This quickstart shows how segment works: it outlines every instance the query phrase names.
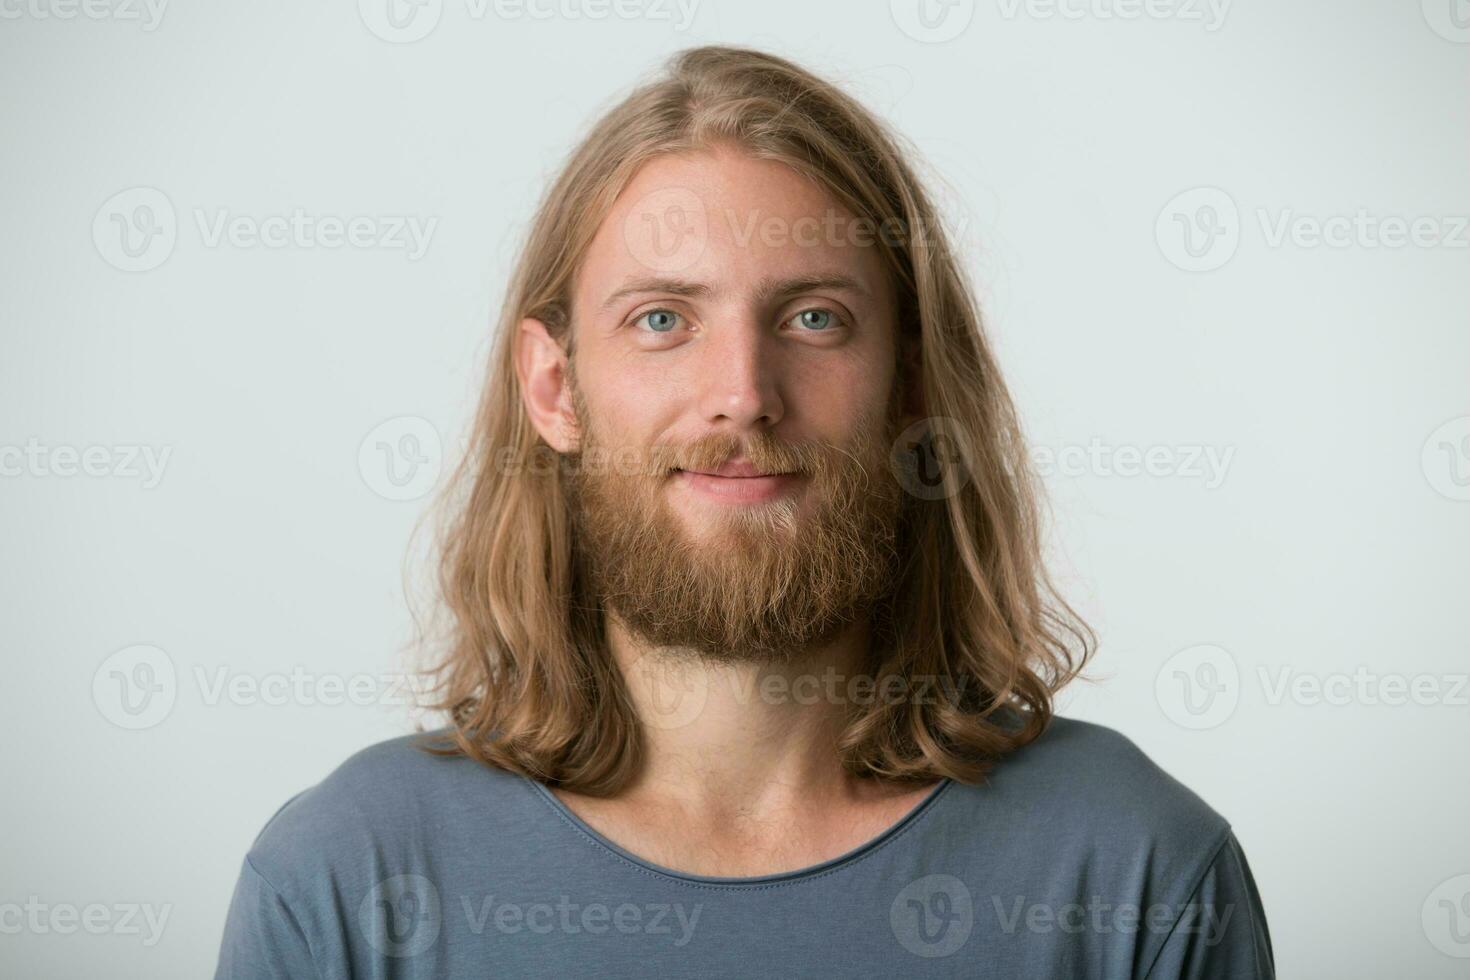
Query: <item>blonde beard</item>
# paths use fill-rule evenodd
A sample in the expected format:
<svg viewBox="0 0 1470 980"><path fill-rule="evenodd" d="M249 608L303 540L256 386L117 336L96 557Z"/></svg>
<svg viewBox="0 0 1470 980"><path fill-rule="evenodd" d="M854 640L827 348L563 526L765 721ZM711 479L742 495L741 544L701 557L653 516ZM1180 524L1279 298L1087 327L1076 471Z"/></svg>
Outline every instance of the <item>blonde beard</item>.
<svg viewBox="0 0 1470 980"><path fill-rule="evenodd" d="M893 588L898 559L897 540L904 497L886 462L895 427L896 397L881 424L866 419L859 438L847 446L778 442L764 432L743 441L733 436L712 436L690 444L629 447L599 444L573 385L583 447L567 461L575 547L591 598L649 645L722 663L787 661L864 619ZM794 471L805 474L799 492L764 504L710 507L710 521L692 530L667 499L675 468L715 466L740 450L762 472Z"/></svg>

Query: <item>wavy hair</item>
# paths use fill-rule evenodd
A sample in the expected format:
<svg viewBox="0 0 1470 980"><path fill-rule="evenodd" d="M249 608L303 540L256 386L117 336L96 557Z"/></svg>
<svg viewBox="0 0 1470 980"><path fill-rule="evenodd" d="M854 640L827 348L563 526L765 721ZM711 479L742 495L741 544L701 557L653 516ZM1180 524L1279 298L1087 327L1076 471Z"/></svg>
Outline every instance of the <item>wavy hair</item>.
<svg viewBox="0 0 1470 980"><path fill-rule="evenodd" d="M571 288L580 260L611 204L639 167L655 156L732 143L756 157L780 161L816 181L857 218L889 231L876 242L893 277L899 304L898 380L920 415L944 421L947 436L960 439L944 495L907 500L901 523L900 574L873 627L875 677L935 678L947 697L852 704L839 745L844 767L852 773L901 780L981 781L997 759L1042 734L1052 717L1054 693L1079 674L1095 645L1094 634L1057 593L1043 564L1039 496L1014 407L985 337L977 306L932 204L892 134L854 99L788 60L756 50L709 45L677 52L661 76L639 87L600 118L572 153L539 204L512 275L469 443L439 502L437 581L441 630L427 706L448 714L448 743L430 751L458 754L576 792L612 796L637 774L644 757L639 724L620 671L607 650L600 611L580 571L564 473L525 413L513 360L517 324L537 317L570 354Z"/></svg>

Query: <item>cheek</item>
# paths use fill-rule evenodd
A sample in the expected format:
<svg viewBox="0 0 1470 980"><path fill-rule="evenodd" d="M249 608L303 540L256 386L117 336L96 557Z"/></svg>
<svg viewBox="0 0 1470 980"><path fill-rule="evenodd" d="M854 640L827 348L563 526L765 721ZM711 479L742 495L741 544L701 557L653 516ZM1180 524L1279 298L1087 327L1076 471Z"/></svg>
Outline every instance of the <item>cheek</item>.
<svg viewBox="0 0 1470 980"><path fill-rule="evenodd" d="M681 410L678 393L683 386L676 384L666 371L651 363L641 363L636 359L626 359L610 365L590 378L578 378L589 420L600 442L611 445L646 445L671 418L677 418Z"/></svg>
<svg viewBox="0 0 1470 980"><path fill-rule="evenodd" d="M894 378L894 367L880 352L864 353L848 357L830 357L815 359L794 373L787 387L788 411L793 410L828 437L838 438L848 436L861 418L878 416L887 405Z"/></svg>

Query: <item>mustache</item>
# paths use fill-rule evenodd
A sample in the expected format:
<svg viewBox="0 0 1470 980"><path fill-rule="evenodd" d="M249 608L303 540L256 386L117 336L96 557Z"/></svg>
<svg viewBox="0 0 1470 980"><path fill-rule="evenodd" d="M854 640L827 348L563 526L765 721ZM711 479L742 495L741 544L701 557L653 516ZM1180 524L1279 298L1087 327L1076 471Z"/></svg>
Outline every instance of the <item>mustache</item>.
<svg viewBox="0 0 1470 980"><path fill-rule="evenodd" d="M713 471L738 456L747 462L758 475L790 474L809 475L823 471L829 466L829 448L817 443L782 441L767 433L759 433L743 439L733 434L716 433L682 444L656 443L649 448L650 472L662 477L678 470Z"/></svg>
<svg viewBox="0 0 1470 980"><path fill-rule="evenodd" d="M681 470L713 471L739 457L757 475L794 474L815 479L819 483L833 483L843 471L864 471L871 478L873 470L881 470L893 443L892 419L885 428L859 426L859 434L848 442L823 439L789 441L764 430L750 433L713 432L685 441L628 442L620 439L605 443L595 427L580 419L584 434L580 448L556 455L557 462L551 464L578 485L589 480L616 478L660 481Z"/></svg>

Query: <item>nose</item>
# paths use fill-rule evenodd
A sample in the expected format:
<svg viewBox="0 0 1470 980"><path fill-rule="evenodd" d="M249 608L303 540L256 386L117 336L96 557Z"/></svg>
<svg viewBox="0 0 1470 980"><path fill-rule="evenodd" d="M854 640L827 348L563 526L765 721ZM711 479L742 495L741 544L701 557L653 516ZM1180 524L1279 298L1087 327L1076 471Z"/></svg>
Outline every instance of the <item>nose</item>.
<svg viewBox="0 0 1470 980"><path fill-rule="evenodd" d="M785 413L773 361L773 341L760 326L752 322L729 325L707 344L700 369L702 375L699 408L703 422L713 427L738 431L777 425Z"/></svg>

